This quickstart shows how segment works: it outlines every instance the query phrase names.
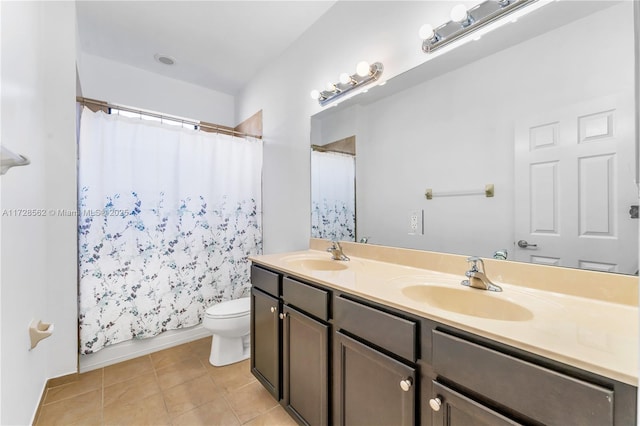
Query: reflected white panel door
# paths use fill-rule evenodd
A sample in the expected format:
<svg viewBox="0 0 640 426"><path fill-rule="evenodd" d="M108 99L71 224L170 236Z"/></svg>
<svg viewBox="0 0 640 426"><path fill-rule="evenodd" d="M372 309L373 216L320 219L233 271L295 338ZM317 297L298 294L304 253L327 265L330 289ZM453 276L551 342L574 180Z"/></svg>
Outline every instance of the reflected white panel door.
<svg viewBox="0 0 640 426"><path fill-rule="evenodd" d="M611 96L547 112L524 120L515 126L515 212L515 260L544 264L623 273L635 273L638 268L638 219L631 219L629 211L631 206L639 202L635 183L633 99L626 96ZM516 243L521 240L526 241L530 246L522 248Z"/></svg>

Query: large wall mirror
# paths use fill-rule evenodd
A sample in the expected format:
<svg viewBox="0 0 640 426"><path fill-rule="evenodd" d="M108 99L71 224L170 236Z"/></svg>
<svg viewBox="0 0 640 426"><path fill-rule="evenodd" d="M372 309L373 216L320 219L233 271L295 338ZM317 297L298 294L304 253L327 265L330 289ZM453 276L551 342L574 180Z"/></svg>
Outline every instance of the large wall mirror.
<svg viewBox="0 0 640 426"><path fill-rule="evenodd" d="M506 250L508 260L522 261L627 274L638 274L638 234L636 170L634 6L632 1L555 1L518 20L425 63L368 91L311 117L311 144L319 147L355 134L355 241L366 237L373 244L496 258ZM312 164L312 199L318 180L331 180ZM495 194L487 198L484 187L491 183ZM424 196L428 187L433 191L431 200Z"/></svg>

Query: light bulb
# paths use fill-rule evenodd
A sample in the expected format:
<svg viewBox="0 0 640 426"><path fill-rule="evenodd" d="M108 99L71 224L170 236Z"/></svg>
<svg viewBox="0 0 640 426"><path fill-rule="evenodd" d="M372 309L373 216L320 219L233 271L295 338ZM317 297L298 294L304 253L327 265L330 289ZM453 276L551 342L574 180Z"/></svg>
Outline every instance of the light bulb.
<svg viewBox="0 0 640 426"><path fill-rule="evenodd" d="M314 89L310 92L311 99L318 100L320 97L320 92L318 90Z"/></svg>
<svg viewBox="0 0 640 426"><path fill-rule="evenodd" d="M433 26L429 24L425 24L420 27L419 32L419 37L423 40L428 40L432 39L435 35L435 32Z"/></svg>
<svg viewBox="0 0 640 426"><path fill-rule="evenodd" d="M452 21L459 22L461 23L468 19L468 15L467 8L464 4L459 4L452 8L450 16Z"/></svg>
<svg viewBox="0 0 640 426"><path fill-rule="evenodd" d="M369 63L365 61L362 61L357 64L356 69L356 73L361 77L366 77L366 76L370 75L370 67Z"/></svg>
<svg viewBox="0 0 640 426"><path fill-rule="evenodd" d="M330 92L334 92L336 89L335 83L327 82L325 88L326 91Z"/></svg>
<svg viewBox="0 0 640 426"><path fill-rule="evenodd" d="M339 77L339 79L340 83L345 84L347 84L351 82L351 78L349 74L345 73L341 73Z"/></svg>

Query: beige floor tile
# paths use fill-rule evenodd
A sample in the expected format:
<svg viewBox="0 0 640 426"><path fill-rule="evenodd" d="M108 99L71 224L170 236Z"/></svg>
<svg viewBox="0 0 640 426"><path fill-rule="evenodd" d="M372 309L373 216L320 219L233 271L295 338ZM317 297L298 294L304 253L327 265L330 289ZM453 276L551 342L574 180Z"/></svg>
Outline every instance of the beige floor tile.
<svg viewBox="0 0 640 426"><path fill-rule="evenodd" d="M105 386L104 391L104 395L103 406L106 407L115 404L124 404L129 403L160 393L160 388L155 374L152 370L151 372L135 377L129 380L117 383L109 386Z"/></svg>
<svg viewBox="0 0 640 426"><path fill-rule="evenodd" d="M171 417L175 417L186 412L224 396L224 392L218 387L208 375L205 375L173 387L163 392L165 404Z"/></svg>
<svg viewBox="0 0 640 426"><path fill-rule="evenodd" d="M209 357L211 350L211 345L212 337L206 337L189 343L188 346L194 356L199 357L204 356Z"/></svg>
<svg viewBox="0 0 640 426"><path fill-rule="evenodd" d="M34 426L47 426L51 425L70 426L103 426L102 416L102 412L98 411L87 416L71 420L65 419L57 419L53 422L42 421L38 421Z"/></svg>
<svg viewBox="0 0 640 426"><path fill-rule="evenodd" d="M188 381L194 378L206 375L207 371L200 361L195 358L188 358L178 363L175 363L163 368L156 370L159 386L164 390Z"/></svg>
<svg viewBox="0 0 640 426"><path fill-rule="evenodd" d="M278 405L278 403L259 382L254 382L231 392L226 397L239 420L243 424L252 419L268 411Z"/></svg>
<svg viewBox="0 0 640 426"><path fill-rule="evenodd" d="M92 391L51 403L43 406L37 421L37 426L48 425L62 425L85 424L100 424L101 419L102 389L98 389Z"/></svg>
<svg viewBox="0 0 640 426"><path fill-rule="evenodd" d="M227 392L231 392L256 381L256 380L250 370L250 360L246 360L241 362L236 363L222 367L216 367L211 365L207 362L206 366L207 370L215 383L221 387Z"/></svg>
<svg viewBox="0 0 640 426"><path fill-rule="evenodd" d="M78 375L78 380L70 383L48 389L44 400L44 404L47 404L86 393L90 391L102 388L103 382L103 373L102 369L99 369Z"/></svg>
<svg viewBox="0 0 640 426"><path fill-rule="evenodd" d="M208 361L212 338L208 337L173 348L79 375L76 381L48 389L36 426L49 425L132 425L177 425L238 426L242 424L253 426L292 426L296 423L251 374L249 360L222 367L211 366Z"/></svg>
<svg viewBox="0 0 640 426"><path fill-rule="evenodd" d="M173 419L173 426L179 426L238 426L241 424L228 403L224 398L219 398L213 401L189 411Z"/></svg>
<svg viewBox="0 0 640 426"><path fill-rule="evenodd" d="M282 406L278 405L278 406L260 415L244 424L247 426L297 426L297 422L286 412Z"/></svg>
<svg viewBox="0 0 640 426"><path fill-rule="evenodd" d="M161 393L145 398L125 404L113 404L104 408L104 425L172 425L168 414Z"/></svg>
<svg viewBox="0 0 640 426"><path fill-rule="evenodd" d="M149 354L141 357L136 358L113 365L104 368L104 386L108 386L122 381L129 380L133 378L153 371L153 366Z"/></svg>
<svg viewBox="0 0 640 426"><path fill-rule="evenodd" d="M186 344L177 346L150 354L151 361L155 369L160 369L169 366L173 364L180 363L187 359L197 357L192 352L191 348Z"/></svg>

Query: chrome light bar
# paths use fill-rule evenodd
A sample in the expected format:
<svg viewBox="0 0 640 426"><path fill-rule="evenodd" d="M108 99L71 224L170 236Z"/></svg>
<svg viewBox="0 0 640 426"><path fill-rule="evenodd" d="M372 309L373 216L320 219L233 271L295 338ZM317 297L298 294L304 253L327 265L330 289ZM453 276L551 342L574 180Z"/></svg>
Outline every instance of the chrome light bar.
<svg viewBox="0 0 640 426"><path fill-rule="evenodd" d="M434 29L427 24L420 28L420 33L423 39L422 50L426 53L430 53L459 39L466 35L475 31L484 26L537 0L487 0L467 10L463 5L456 6L452 11L452 20L445 23Z"/></svg>

